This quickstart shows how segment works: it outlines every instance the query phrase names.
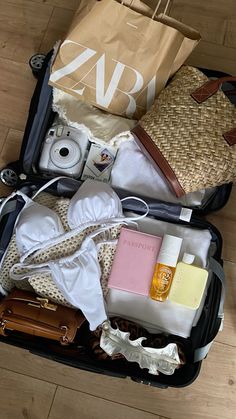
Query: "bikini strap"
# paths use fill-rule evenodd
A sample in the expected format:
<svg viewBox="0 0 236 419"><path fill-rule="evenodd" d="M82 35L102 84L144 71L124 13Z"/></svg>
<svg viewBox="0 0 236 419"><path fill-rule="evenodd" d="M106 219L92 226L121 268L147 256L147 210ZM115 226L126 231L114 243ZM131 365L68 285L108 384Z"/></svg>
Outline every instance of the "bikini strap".
<svg viewBox="0 0 236 419"><path fill-rule="evenodd" d="M126 217L126 219L132 221L136 221L146 217L148 215L149 211L149 207L147 203L142 199L138 197L133 196L129 196L122 199L121 198L121 202L123 202L129 200L133 200L138 201L144 204L146 208L146 212L144 214L134 217Z"/></svg>
<svg viewBox="0 0 236 419"><path fill-rule="evenodd" d="M61 176L56 178L52 179L45 184L37 191L33 194L32 198L30 198L22 192L19 190L11 193L9 196L2 200L0 207L0 220L6 213L11 212L15 209L13 204L10 204L8 209L8 202L13 198L17 196L21 196L24 199L25 203L29 200L33 200L37 195L46 189L53 184L61 179L71 179L65 176Z"/></svg>
<svg viewBox="0 0 236 419"><path fill-rule="evenodd" d="M79 181L66 176L60 176L55 178L54 178L49 181L45 184L38 190L33 194L32 199L32 200L42 192L55 183L62 179L72 180L79 183Z"/></svg>
<svg viewBox="0 0 236 419"><path fill-rule="evenodd" d="M9 274L10 278L16 281L20 281L25 279L29 279L31 276L37 274L35 273L40 273L51 272L47 263L36 264L32 264L16 263L10 269ZM20 273L15 273L15 269L19 269L20 268L24 269L24 272Z"/></svg>

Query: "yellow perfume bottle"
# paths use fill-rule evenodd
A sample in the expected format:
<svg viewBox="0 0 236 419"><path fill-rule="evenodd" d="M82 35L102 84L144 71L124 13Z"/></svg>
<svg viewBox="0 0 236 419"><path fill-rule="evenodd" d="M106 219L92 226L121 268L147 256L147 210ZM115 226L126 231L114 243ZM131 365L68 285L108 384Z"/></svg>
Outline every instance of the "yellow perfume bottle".
<svg viewBox="0 0 236 419"><path fill-rule="evenodd" d="M183 257L182 262L178 262L175 273L173 281L169 295L169 300L173 302L194 310L198 309L200 305L206 288L208 277L208 270L192 265L194 261L194 255L184 253Z"/></svg>
<svg viewBox="0 0 236 419"><path fill-rule="evenodd" d="M152 280L150 291L150 297L155 300L160 301L165 301L169 293L171 285L174 275L182 243L182 238L177 237L166 234L163 239L160 251L158 257L157 262Z"/></svg>

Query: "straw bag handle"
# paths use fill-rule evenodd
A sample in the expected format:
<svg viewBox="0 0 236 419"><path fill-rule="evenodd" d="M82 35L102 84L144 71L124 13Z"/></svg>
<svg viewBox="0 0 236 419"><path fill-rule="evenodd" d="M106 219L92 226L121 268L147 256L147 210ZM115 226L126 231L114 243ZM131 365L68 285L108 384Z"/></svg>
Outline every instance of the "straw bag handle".
<svg viewBox="0 0 236 419"><path fill-rule="evenodd" d="M216 80L212 80L208 81L201 86L192 93L191 96L196 102L200 104L204 102L216 93L220 88L223 83L232 81L236 81L236 76L226 76L220 78ZM235 145L236 143L236 128L233 128L233 129L223 134L224 139L225 139L230 146Z"/></svg>
<svg viewBox="0 0 236 419"><path fill-rule="evenodd" d="M153 15L152 13L151 19L154 19L160 6L161 6L162 0L158 0L156 7L154 10ZM166 14L170 4L171 0L167 0L167 2L163 13L164 15ZM128 7L131 7L133 3L134 0L131 0L131 1ZM125 5L125 0L122 0L121 3L121 5Z"/></svg>

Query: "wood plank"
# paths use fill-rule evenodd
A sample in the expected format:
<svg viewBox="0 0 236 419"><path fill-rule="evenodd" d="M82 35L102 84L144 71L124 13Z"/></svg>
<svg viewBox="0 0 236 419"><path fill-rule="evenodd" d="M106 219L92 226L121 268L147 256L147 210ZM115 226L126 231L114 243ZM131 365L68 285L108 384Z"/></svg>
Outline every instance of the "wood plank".
<svg viewBox="0 0 236 419"><path fill-rule="evenodd" d="M236 263L236 251L235 253L236 245L235 239L236 235L236 226L235 222L230 222L230 220L224 217L211 215L208 218L212 224L214 224L220 232L222 236L223 240L223 250L222 254L224 260Z"/></svg>
<svg viewBox="0 0 236 419"><path fill-rule="evenodd" d="M223 331L218 333L216 340L217 342L226 343L230 345L236 346L236 320L235 322L236 316L236 264L229 262L225 262L224 267L226 278L227 285L225 306L224 309L224 326Z"/></svg>
<svg viewBox="0 0 236 419"><path fill-rule="evenodd" d="M69 419L75 419L79 418L84 419L118 419L122 418L135 419L165 419L157 415L142 411L96 397L86 394L61 387L58 387L51 411L48 419L63 419L69 415Z"/></svg>
<svg viewBox="0 0 236 419"><path fill-rule="evenodd" d="M23 132L11 129L10 129L4 143L0 156L0 169L4 168L5 167L10 163L15 161L18 160L20 152L21 144L23 136ZM0 183L0 197L8 196L12 191L12 188L8 187L1 182Z"/></svg>
<svg viewBox="0 0 236 419"><path fill-rule="evenodd" d="M74 11L61 8L55 7L49 22L48 28L45 34L39 49L40 52L47 53L53 46L58 40L63 40L72 21L74 13Z"/></svg>
<svg viewBox="0 0 236 419"><path fill-rule="evenodd" d="M32 74L31 70L27 64L15 62L0 58L0 93L1 97L0 106L0 124L18 130L23 131L24 129L28 112L29 103L32 95L35 84L35 80Z"/></svg>
<svg viewBox="0 0 236 419"><path fill-rule="evenodd" d="M192 11L193 14L197 16L198 13L210 16L223 18L227 18L235 16L236 18L236 13L235 0L224 0L223 2L220 0L207 0L209 1L202 0L198 0L194 2L187 0L172 0L171 15L174 10L179 12L179 13L187 11Z"/></svg>
<svg viewBox="0 0 236 419"><path fill-rule="evenodd" d="M230 222L231 221L236 221L236 185L233 185L231 193L228 201L224 207L219 211L218 211L211 215L221 216L220 217L228 218Z"/></svg>
<svg viewBox="0 0 236 419"><path fill-rule="evenodd" d="M1 28L0 35L0 57L10 59L21 62L27 62L32 55L38 51L40 44L47 27L53 8L49 5L33 3L30 1L20 1L15 2L0 0L0 6L1 10L0 19Z"/></svg>
<svg viewBox="0 0 236 419"><path fill-rule="evenodd" d="M80 0L32 0L32 2L55 6L59 7L64 8L75 11L78 7L80 2ZM14 0L17 1L19 0Z"/></svg>
<svg viewBox="0 0 236 419"><path fill-rule="evenodd" d="M225 309L225 326L223 332L219 334L208 357L204 362L199 378L192 386L184 389L170 389L163 391L134 383L129 380L122 380L85 372L58 364L33 355L23 350L0 344L0 366L8 368L46 381L41 386L41 381L21 376L9 380L1 371L0 399L4 398L1 408L0 419L16 419L20 418L45 419L44 410L48 412L49 403L46 397L49 393L52 400L47 381L52 383L53 388L57 384L80 391L79 395L82 405L85 396L89 413L97 418L101 409L102 417L108 413L112 417L110 406L114 406L114 417L123 405L130 406L123 416L129 417L130 409L142 409L141 413L149 412L153 415L161 415L175 419L188 419L192 417L196 419L231 419L236 417L235 394L235 382L236 376L235 367L235 314L235 286L236 264L226 262L225 267L228 284L228 290ZM47 52L67 21L60 12L59 7L72 10L78 7L75 0L1 0L2 18L0 36L0 55L12 58L18 61L27 61L32 50L36 53L40 42ZM236 68L235 41L235 23L236 13L235 0L215 1L200 0L193 2L186 0L174 0L174 5L191 18L195 16L198 25L203 25L204 37L208 35L208 42L201 42L190 58L190 64L235 73ZM26 120L28 106L35 82L27 65L19 65L15 62L0 59L0 124L3 128L0 138L0 152L6 136L8 127L13 127L8 135L15 135L17 145L21 135L18 130L23 131ZM235 228L236 214L235 208L236 200L236 186L232 196L226 207L219 212L210 216L210 220L222 231L224 239L224 258L236 262ZM0 156L2 163L11 160L13 149L4 147ZM70 411L70 403L63 417L83 417L79 413L81 406ZM224 41L225 46L217 45L213 42L222 42L222 29L220 25L227 20L227 28ZM206 16L209 23L209 32L204 22L199 21L199 16ZM76 403L76 397L67 390L69 401ZM24 36L24 30L18 26L24 23L30 36ZM52 414L60 415L60 410L55 403L53 409ZM81 395L81 392L90 393L94 396L102 398L101 402L91 396ZM50 14L44 11L51 9L57 6L49 23ZM2 406L10 406L10 412L2 411ZM7 383L7 394L1 389ZM45 390L46 396L41 397L41 390ZM41 15L33 22L39 10ZM34 17L30 25L28 17ZM97 413L92 407L98 405ZM48 29L44 24L48 18ZM9 29L9 40L5 37ZM219 24L219 33L215 23ZM59 395L63 396L64 388ZM70 11L66 16L70 19ZM22 14L23 9L27 20ZM234 346L230 347L220 342ZM191 23L194 27L194 18ZM213 24L214 31L210 30ZM41 28L38 21L42 22ZM64 403L61 399L60 406ZM12 13L8 5L13 9Z"/></svg>
<svg viewBox="0 0 236 419"><path fill-rule="evenodd" d="M236 48L236 19L228 19L227 22L226 34L225 36L224 45L227 46ZM236 68L235 71L236 73Z"/></svg>
<svg viewBox="0 0 236 419"><path fill-rule="evenodd" d="M2 149L0 156L0 168L4 167L9 163L18 160L20 151L21 144L23 136L23 132L12 129L10 129L7 136Z"/></svg>
<svg viewBox="0 0 236 419"><path fill-rule="evenodd" d="M4 160L1 161L1 156L4 151L3 151L6 140L7 135L9 131L10 130L6 127L1 125L0 128L0 171L5 165ZM6 196L8 196L10 192L11 194L11 189L6 186L0 181L0 198Z"/></svg>
<svg viewBox="0 0 236 419"><path fill-rule="evenodd" d="M235 253L236 245L235 239L236 235L236 226L235 222L231 222L230 219L224 217L219 215L208 215L208 220L217 227L221 234L223 239L223 250L222 254L225 261L234 262L235 264L236 260L236 251Z"/></svg>
<svg viewBox="0 0 236 419"><path fill-rule="evenodd" d="M8 128L2 125L0 125L0 153L2 152L3 146L6 139L6 137L8 133Z"/></svg>
<svg viewBox="0 0 236 419"><path fill-rule="evenodd" d="M221 210L214 213L208 215L207 218L211 223L217 227L221 234L223 239L223 256L224 260L230 261L232 262L236 262L236 240L235 242L236 231L236 186L233 186L232 190L231 195L227 204Z"/></svg>
<svg viewBox="0 0 236 419"><path fill-rule="evenodd" d="M0 383L0 417L3 419L34 419L38 418L43 419L47 419L56 389L55 385L51 384L6 370L0 369L0 374L1 378Z"/></svg>
<svg viewBox="0 0 236 419"><path fill-rule="evenodd" d="M3 198L8 196L12 193L14 189L10 187L7 186L1 182L0 183L0 198Z"/></svg>
<svg viewBox="0 0 236 419"><path fill-rule="evenodd" d="M178 3L174 3L171 9L170 15L174 18L198 30L203 40L219 44L223 44L227 26L227 22L225 18L221 16L217 18L214 14L210 14L204 13L203 9L197 9L197 13L193 6L192 8L192 3L187 6L183 9L176 5Z"/></svg>
<svg viewBox="0 0 236 419"><path fill-rule="evenodd" d="M52 361L35 356L20 348L14 348L3 343L0 344L0 366L6 367L12 370L56 384L129 406L155 414L175 419L188 419L192 417L196 419L232 419L236 413L236 402L235 391L236 375L235 348L215 342L207 358L203 363L199 377L192 385L183 389L169 389L165 391L161 391L155 388L142 385L133 382L128 379L119 379L87 372L62 365Z"/></svg>
<svg viewBox="0 0 236 419"><path fill-rule="evenodd" d="M211 69L225 72L230 74L234 74L236 70L236 58L235 49L205 41L200 41L200 42L188 59L186 63L193 66Z"/></svg>

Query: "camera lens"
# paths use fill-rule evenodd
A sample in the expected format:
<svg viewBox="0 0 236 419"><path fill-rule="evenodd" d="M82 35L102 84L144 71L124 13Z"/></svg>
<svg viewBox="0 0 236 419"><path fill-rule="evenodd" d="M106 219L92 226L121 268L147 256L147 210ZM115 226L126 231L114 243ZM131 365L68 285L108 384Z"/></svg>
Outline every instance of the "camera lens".
<svg viewBox="0 0 236 419"><path fill-rule="evenodd" d="M59 154L63 157L64 157L68 156L69 152L68 148L63 147L63 148L60 149Z"/></svg>

